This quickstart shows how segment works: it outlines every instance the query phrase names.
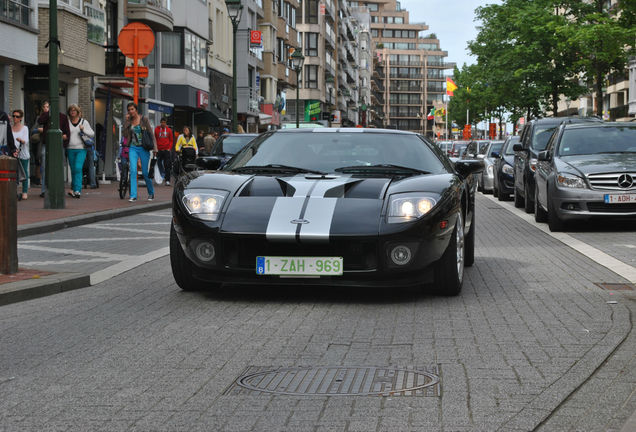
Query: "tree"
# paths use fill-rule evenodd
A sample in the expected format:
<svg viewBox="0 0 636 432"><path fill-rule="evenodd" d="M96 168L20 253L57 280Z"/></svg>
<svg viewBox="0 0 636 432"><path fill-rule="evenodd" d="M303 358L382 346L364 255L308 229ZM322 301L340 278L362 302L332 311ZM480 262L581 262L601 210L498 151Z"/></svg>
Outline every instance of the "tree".
<svg viewBox="0 0 636 432"><path fill-rule="evenodd" d="M567 24L560 28L558 33L573 46L577 54L574 64L582 74L586 82L593 87L595 95L595 113L600 116L603 112L603 85L608 74L616 70L620 71L624 70L630 55L633 51L636 38L636 6L634 0L622 0L609 10L606 6L607 2L600 0L594 0L590 2L583 2L575 0L560 1L567 10L566 15L568 19Z"/></svg>

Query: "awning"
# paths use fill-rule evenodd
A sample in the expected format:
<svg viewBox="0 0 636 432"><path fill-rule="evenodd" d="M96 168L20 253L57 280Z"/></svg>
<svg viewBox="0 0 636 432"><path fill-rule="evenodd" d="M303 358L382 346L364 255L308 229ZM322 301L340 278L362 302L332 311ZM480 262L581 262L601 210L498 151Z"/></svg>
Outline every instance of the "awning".
<svg viewBox="0 0 636 432"><path fill-rule="evenodd" d="M210 110L198 111L194 113L194 119L195 123L207 125L213 127L221 126L224 124L228 124L232 122L224 116L219 110L213 107L210 107Z"/></svg>
<svg viewBox="0 0 636 432"><path fill-rule="evenodd" d="M263 113L259 113L259 124L266 125L268 125L272 123L272 115L265 114Z"/></svg>
<svg viewBox="0 0 636 432"><path fill-rule="evenodd" d="M217 117L218 121L222 123L231 123L231 120L224 115L220 110L213 106L209 107L211 113L216 117Z"/></svg>

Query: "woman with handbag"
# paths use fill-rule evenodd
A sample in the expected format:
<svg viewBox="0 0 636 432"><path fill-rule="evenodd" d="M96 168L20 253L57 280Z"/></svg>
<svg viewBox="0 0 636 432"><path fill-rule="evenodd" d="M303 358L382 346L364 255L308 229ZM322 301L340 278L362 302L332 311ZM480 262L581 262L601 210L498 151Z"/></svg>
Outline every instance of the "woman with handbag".
<svg viewBox="0 0 636 432"><path fill-rule="evenodd" d="M29 129L21 123L25 113L19 109L15 109L12 113L13 122L12 129L15 144L18 151L17 158L24 172L24 180L22 180L22 193L18 197L19 200L27 200L28 196L29 168L30 157L29 140Z"/></svg>
<svg viewBox="0 0 636 432"><path fill-rule="evenodd" d="M138 105L131 101L127 106L127 119L124 125L123 131L123 135L127 140L129 144L130 183L130 202L137 202L137 161L141 160L141 168L147 189L149 202L154 199L154 190L153 183L148 174L148 166L151 150L155 156L157 152L157 146L152 127L147 117L138 115Z"/></svg>
<svg viewBox="0 0 636 432"><path fill-rule="evenodd" d="M68 193L69 196L79 199L81 196L83 168L87 153L85 140L91 142L95 134L90 125L86 120L81 117L81 110L77 104L71 104L67 111L70 135L67 149L67 153L69 164L71 171L71 189Z"/></svg>

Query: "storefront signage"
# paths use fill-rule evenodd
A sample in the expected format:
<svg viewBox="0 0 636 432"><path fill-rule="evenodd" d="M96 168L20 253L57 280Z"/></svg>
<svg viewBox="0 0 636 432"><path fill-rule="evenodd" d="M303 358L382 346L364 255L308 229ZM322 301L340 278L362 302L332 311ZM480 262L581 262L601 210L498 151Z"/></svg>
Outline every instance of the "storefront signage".
<svg viewBox="0 0 636 432"><path fill-rule="evenodd" d="M197 90L197 108L206 108L209 104L209 94L206 92L201 90Z"/></svg>
<svg viewBox="0 0 636 432"><path fill-rule="evenodd" d="M262 43L262 31L253 30L251 31L250 32L250 45L252 48L255 47L261 47Z"/></svg>
<svg viewBox="0 0 636 432"><path fill-rule="evenodd" d="M320 119L321 109L321 102L314 100L305 101L305 121L314 121Z"/></svg>

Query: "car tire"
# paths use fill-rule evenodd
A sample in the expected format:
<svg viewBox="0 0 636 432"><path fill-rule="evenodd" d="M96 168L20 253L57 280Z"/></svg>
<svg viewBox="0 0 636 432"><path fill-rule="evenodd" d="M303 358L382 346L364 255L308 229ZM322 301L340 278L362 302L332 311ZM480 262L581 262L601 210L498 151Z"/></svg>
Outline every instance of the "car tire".
<svg viewBox="0 0 636 432"><path fill-rule="evenodd" d="M498 189L494 186L493 187L493 197L497 197L497 198L499 197L499 193Z"/></svg>
<svg viewBox="0 0 636 432"><path fill-rule="evenodd" d="M525 183L524 186L524 209L526 213L530 214L534 212L534 203L529 195L529 187L527 183Z"/></svg>
<svg viewBox="0 0 636 432"><path fill-rule="evenodd" d="M461 290L463 281L465 249L463 223L463 218L460 212L458 217L447 248L438 262L436 263L434 273L434 281L437 292L442 295L447 296L455 296L459 294Z"/></svg>
<svg viewBox="0 0 636 432"><path fill-rule="evenodd" d="M520 208L524 206L524 200L522 196L520 194L516 186L512 189L514 190L513 195L514 193L514 205L516 208Z"/></svg>
<svg viewBox="0 0 636 432"><path fill-rule="evenodd" d="M194 265L187 257L184 253L173 225L171 225L170 236L170 260L173 276L178 286L185 291L197 291L206 288L218 287L221 284L205 283L194 278L193 275L193 269Z"/></svg>
<svg viewBox="0 0 636 432"><path fill-rule="evenodd" d="M561 219L560 219L558 215L551 199L548 194L547 200L548 212L547 216L548 226L551 232L559 232L565 230L565 222Z"/></svg>
<svg viewBox="0 0 636 432"><path fill-rule="evenodd" d="M473 208L471 219L471 227L469 233L465 234L464 249L464 267L471 267L474 262L475 236L475 213Z"/></svg>
<svg viewBox="0 0 636 432"><path fill-rule="evenodd" d="M535 186L534 213L534 217L535 221L539 223L543 223L547 221L548 214L541 206L538 199L538 189L536 185Z"/></svg>

